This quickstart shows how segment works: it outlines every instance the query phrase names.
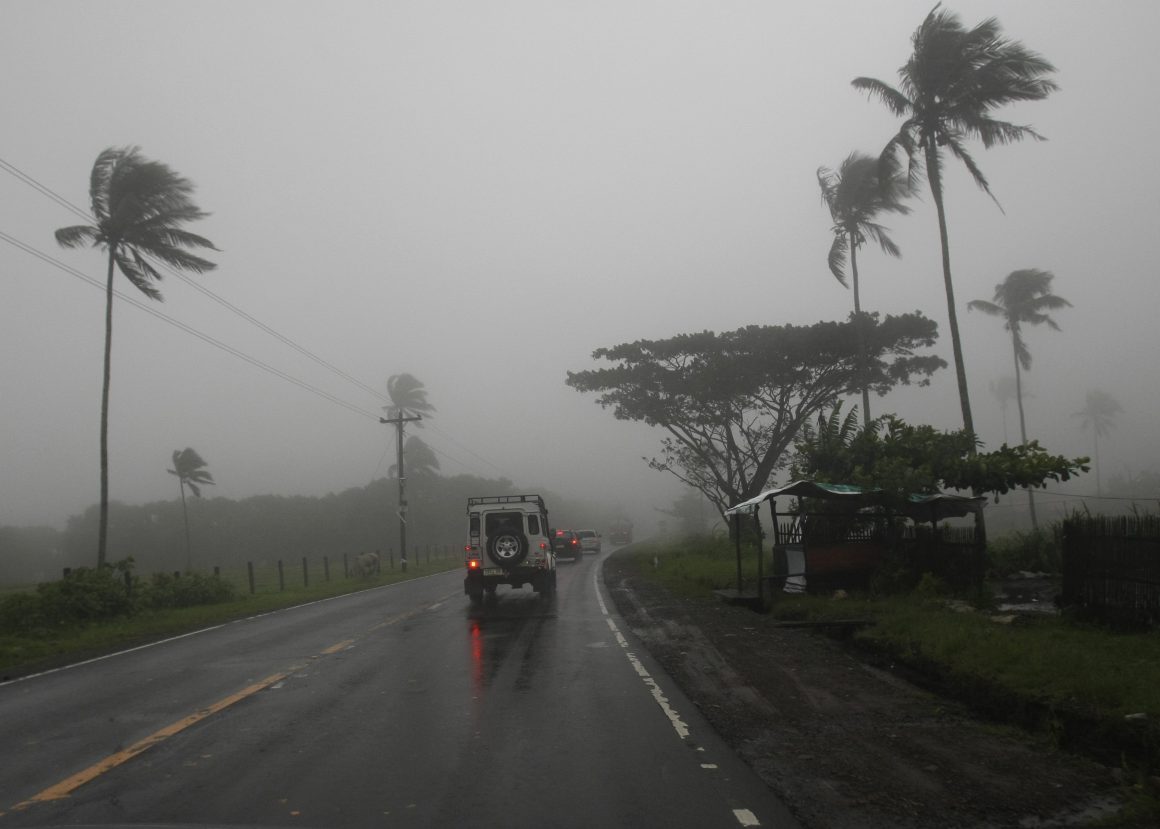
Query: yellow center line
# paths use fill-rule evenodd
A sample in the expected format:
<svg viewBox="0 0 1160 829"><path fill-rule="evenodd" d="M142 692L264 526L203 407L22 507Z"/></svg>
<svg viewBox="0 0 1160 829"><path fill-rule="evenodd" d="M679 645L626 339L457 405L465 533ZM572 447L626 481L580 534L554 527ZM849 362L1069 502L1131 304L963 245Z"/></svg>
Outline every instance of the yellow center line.
<svg viewBox="0 0 1160 829"><path fill-rule="evenodd" d="M101 775L123 764L168 738L213 715L273 685L305 667L304 662L259 681L155 732L127 748L112 754L82 771L45 789L32 797L13 806L13 810L23 810L35 804L67 798L72 792ZM371 627L368 633L411 618L429 609L425 606L389 618ZM330 655L354 645L355 639L347 639L323 649L319 655Z"/></svg>
<svg viewBox="0 0 1160 829"><path fill-rule="evenodd" d="M302 666L298 666L286 672L275 674L163 728L127 748L113 754L84 770L46 789L29 799L15 806L14 810L22 810L34 804L66 798L75 790L99 776L119 766L157 744L224 709L280 681Z"/></svg>

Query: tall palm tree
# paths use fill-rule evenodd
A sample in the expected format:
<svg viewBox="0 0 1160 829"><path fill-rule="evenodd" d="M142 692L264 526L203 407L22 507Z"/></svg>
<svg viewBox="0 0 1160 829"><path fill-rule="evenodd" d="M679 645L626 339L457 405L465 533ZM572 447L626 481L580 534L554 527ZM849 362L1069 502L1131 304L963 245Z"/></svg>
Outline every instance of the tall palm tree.
<svg viewBox="0 0 1160 829"><path fill-rule="evenodd" d="M992 17L967 30L956 15L936 4L912 37L913 53L899 72L900 81L898 89L874 78L860 77L852 81L853 86L881 100L893 113L903 119L900 129L883 150L883 159L892 159L902 152L908 159L912 182L924 170L937 212L942 256L942 267L964 429L974 431L953 290L943 184L943 147L964 164L979 187L994 199L988 182L967 149L965 139L980 138L985 149L1030 138L1044 140L1033 128L995 119L991 112L1011 102L1043 99L1059 87L1046 76L1056 71L1053 65L1018 42L1003 37L998 21Z"/></svg>
<svg viewBox="0 0 1160 829"><path fill-rule="evenodd" d="M200 273L213 269L215 264L189 252L190 247L217 250L209 240L183 230L183 225L207 216L192 202L193 184L162 163L144 159L137 147L108 148L97 157L90 176L90 202L95 224L64 227L54 233L59 245L70 248L88 245L107 251L105 333L100 433L100 470L101 484L98 544L98 568L106 562L108 518L108 417L110 384L114 275L117 269L139 290L151 299L162 301L162 295L153 284L162 278L153 263L153 259L175 268Z"/></svg>
<svg viewBox="0 0 1160 829"><path fill-rule="evenodd" d="M1006 375L995 380L989 382L989 389L998 402L1001 410L1004 432L1004 444L1008 443L1007 420L1008 402L1016 398L1016 381L1014 377Z"/></svg>
<svg viewBox="0 0 1160 829"><path fill-rule="evenodd" d="M182 503L187 551L187 571L191 570L191 552L190 533L185 492L187 487L196 498L201 496L200 485L215 485L211 474L204 468L208 465L194 449L188 447L183 450L174 450L172 457L173 468L166 471L178 477Z"/></svg>
<svg viewBox="0 0 1160 829"><path fill-rule="evenodd" d="M1099 438L1107 436L1113 428L1115 417L1123 411L1121 405L1109 394L1099 389L1087 391L1084 408L1072 415L1081 418L1081 429L1092 429L1094 445L1094 465L1096 473L1097 496L1102 496L1099 463Z"/></svg>
<svg viewBox="0 0 1160 829"><path fill-rule="evenodd" d="M408 474L416 476L433 475L440 469L439 459L432 448L418 436L410 436L405 440L404 453L405 468ZM388 471L388 475L394 475L397 470L397 465L392 465Z"/></svg>
<svg viewBox="0 0 1160 829"><path fill-rule="evenodd" d="M427 401L427 392L423 383L411 374L406 373L389 376L387 386L391 405L383 408L391 417L428 414L435 411L435 407ZM421 421L416 421L417 425L421 425Z"/></svg>
<svg viewBox="0 0 1160 829"><path fill-rule="evenodd" d="M1072 306L1069 301L1051 293L1052 273L1038 269L1021 269L1012 272L1000 283L996 285L992 301L974 300L968 303L968 309L977 310L1003 319L1006 328L1011 334L1014 357L1016 392L1022 445L1027 443L1027 438L1021 379L1021 372L1030 369L1031 353L1023 337L1023 326L1045 324L1053 330L1061 330L1048 312ZM1038 529L1033 492L1028 488L1031 521L1034 529Z"/></svg>
<svg viewBox="0 0 1160 829"><path fill-rule="evenodd" d="M397 431L397 479L401 566L405 573L407 566L407 552L406 525L407 503L405 494L406 464L404 449L404 430L405 418L412 417L421 418L414 421L418 427L422 427L421 415L435 411L435 407L427 401L425 385L414 376L408 373L389 376L387 386L391 405L384 408L390 420L381 420L381 422L393 422Z"/></svg>
<svg viewBox="0 0 1160 829"><path fill-rule="evenodd" d="M831 272L843 287L849 287L846 280L846 263L848 255L852 282L855 317L859 324L858 330L860 358L864 368L866 359L863 333L861 327L861 306L857 251L868 239L876 242L885 253L896 258L901 255L900 249L887 234L887 229L874 221L880 212L907 214L910 208L902 201L912 192L905 178L894 168L885 176L876 158L854 151L842 163L836 172L824 167L818 169L817 174L823 203L828 208L834 223L832 229L834 238L827 258ZM862 384L863 422L866 426L871 418L868 388Z"/></svg>

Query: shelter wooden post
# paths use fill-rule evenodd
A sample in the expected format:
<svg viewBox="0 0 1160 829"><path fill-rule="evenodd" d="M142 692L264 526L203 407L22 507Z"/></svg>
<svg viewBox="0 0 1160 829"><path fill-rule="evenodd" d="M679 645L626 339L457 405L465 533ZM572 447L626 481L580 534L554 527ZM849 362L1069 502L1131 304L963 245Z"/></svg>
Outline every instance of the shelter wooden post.
<svg viewBox="0 0 1160 829"><path fill-rule="evenodd" d="M734 513L734 529L736 557L737 590L739 596L742 589L741 543L741 517L739 512Z"/></svg>

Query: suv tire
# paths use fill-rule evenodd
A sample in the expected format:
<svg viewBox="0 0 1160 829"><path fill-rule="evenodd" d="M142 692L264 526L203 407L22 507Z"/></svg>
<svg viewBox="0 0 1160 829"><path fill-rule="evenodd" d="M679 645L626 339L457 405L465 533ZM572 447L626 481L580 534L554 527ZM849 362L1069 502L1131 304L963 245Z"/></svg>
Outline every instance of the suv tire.
<svg viewBox="0 0 1160 829"><path fill-rule="evenodd" d="M491 536L488 541L487 552L492 561L498 565L508 568L516 566L524 560L528 552L528 540L524 534L515 530L505 529Z"/></svg>

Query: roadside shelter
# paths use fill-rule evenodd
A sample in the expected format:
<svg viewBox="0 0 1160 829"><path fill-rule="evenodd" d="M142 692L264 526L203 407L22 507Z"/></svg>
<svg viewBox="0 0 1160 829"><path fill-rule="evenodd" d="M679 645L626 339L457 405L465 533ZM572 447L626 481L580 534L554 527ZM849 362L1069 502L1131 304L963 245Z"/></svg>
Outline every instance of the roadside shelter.
<svg viewBox="0 0 1160 829"><path fill-rule="evenodd" d="M893 550L906 549L929 569L938 570L941 557L949 554L965 556L970 582L981 583L985 540L979 520L986 498L948 494L911 494L903 505L888 506L882 490L804 480L767 490L726 510L726 516L733 516L737 555L737 590L719 592L728 600L763 603L766 582L790 592L865 585ZM745 593L742 582L741 527L745 515L752 515L758 540L758 590ZM759 511L762 503L768 501L772 530L771 573L764 574L764 555ZM973 533L948 533L938 527L941 520L975 515ZM804 511L800 499L814 499L842 506L836 511ZM778 512L778 497L798 498L798 508ZM930 524L928 532L919 528Z"/></svg>

